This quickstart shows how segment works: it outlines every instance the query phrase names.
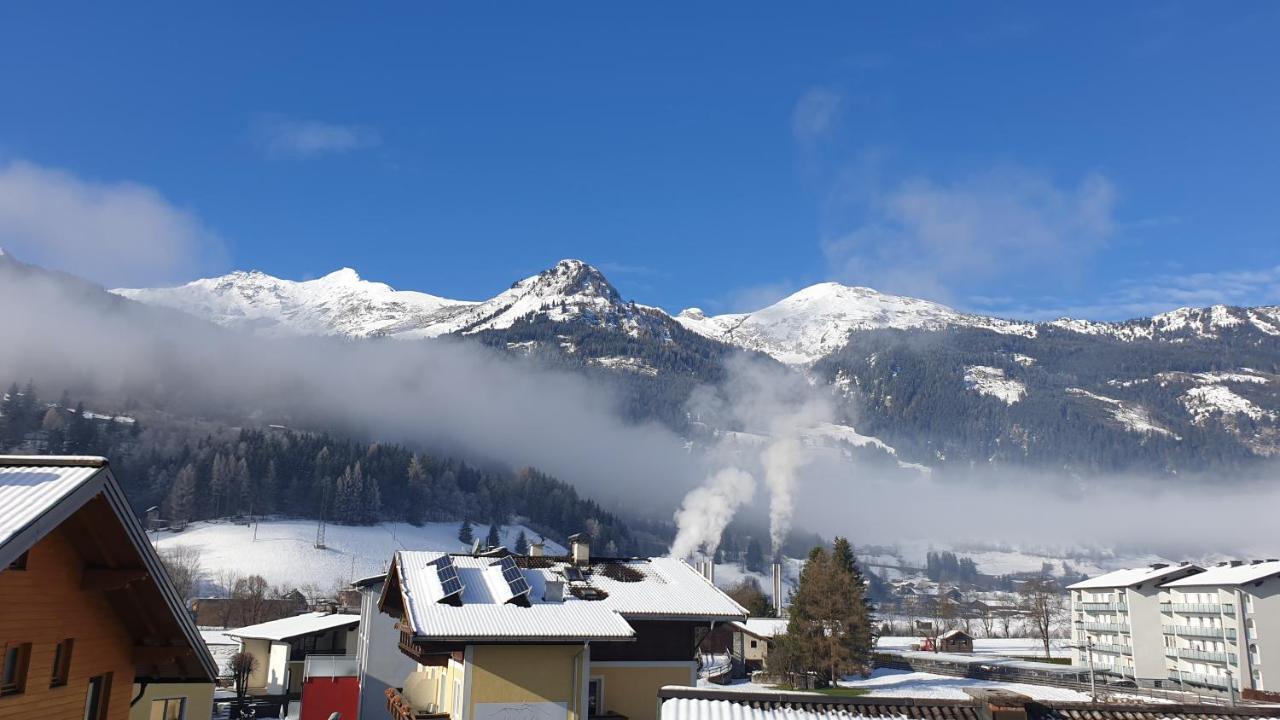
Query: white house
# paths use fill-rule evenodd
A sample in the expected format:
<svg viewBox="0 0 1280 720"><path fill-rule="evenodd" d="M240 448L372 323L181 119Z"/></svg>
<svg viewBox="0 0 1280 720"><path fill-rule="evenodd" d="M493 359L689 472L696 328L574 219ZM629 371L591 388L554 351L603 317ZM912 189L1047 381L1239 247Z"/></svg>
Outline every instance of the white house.
<svg viewBox="0 0 1280 720"><path fill-rule="evenodd" d="M1170 565L1157 563L1146 567L1118 570L1070 585L1072 633L1076 664L1092 665L1096 668L1147 685L1163 684L1168 675L1164 653L1164 633L1160 610L1160 585L1202 572L1202 568L1191 564Z"/></svg>
<svg viewBox="0 0 1280 720"><path fill-rule="evenodd" d="M1280 559L1248 562L1233 561L1220 564L1195 575L1165 583L1161 599L1164 650L1168 663L1168 677L1180 683L1224 689L1230 685L1238 689L1280 690Z"/></svg>
<svg viewBox="0 0 1280 720"><path fill-rule="evenodd" d="M249 678L249 691L251 695L299 697L302 689L304 662L309 655L352 655L357 644L357 630L360 620L359 616L347 614L307 613L228 631L224 634L239 641L243 652L251 654L257 661L256 668Z"/></svg>

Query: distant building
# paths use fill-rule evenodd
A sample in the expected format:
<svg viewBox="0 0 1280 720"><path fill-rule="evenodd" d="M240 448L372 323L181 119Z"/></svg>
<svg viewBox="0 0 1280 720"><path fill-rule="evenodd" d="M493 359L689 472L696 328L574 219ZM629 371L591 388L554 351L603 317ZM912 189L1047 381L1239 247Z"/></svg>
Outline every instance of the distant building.
<svg viewBox="0 0 1280 720"><path fill-rule="evenodd" d="M1114 571L1070 585L1072 634L1076 664L1092 665L1099 670L1146 685L1162 685L1168 677L1164 652L1163 630L1160 612L1160 585L1201 572L1202 568L1191 564L1173 565L1158 563L1145 567Z"/></svg>
<svg viewBox="0 0 1280 720"><path fill-rule="evenodd" d="M765 669L769 652L772 647L775 637L786 634L788 622L785 618L764 617L753 617L740 621L733 621L729 626L734 630L730 653L735 676L743 677L753 671Z"/></svg>
<svg viewBox="0 0 1280 720"><path fill-rule="evenodd" d="M309 607L306 598L295 590L282 598L264 598L249 602L242 598L197 598L192 601L191 609L198 626L202 628L236 628L294 616L307 611Z"/></svg>
<svg viewBox="0 0 1280 720"><path fill-rule="evenodd" d="M969 634L960 629L953 629L939 635L936 642L936 647L939 652L950 653L973 653L973 637Z"/></svg>
<svg viewBox="0 0 1280 720"><path fill-rule="evenodd" d="M0 719L105 720L145 720L149 718L202 718L211 716L216 666L104 458L0 456L0 677Z"/></svg>
<svg viewBox="0 0 1280 720"><path fill-rule="evenodd" d="M1230 684L1238 690L1280 691L1280 559L1249 562L1232 561L1209 568L1203 572L1163 584L1161 596L1161 612L1164 652L1169 666L1168 678L1176 683L1223 689Z"/></svg>
<svg viewBox="0 0 1280 720"><path fill-rule="evenodd" d="M391 690L388 697L394 718L409 718L421 713L444 713L461 720L504 720L511 717L545 720L580 720L605 716L655 720L657 690L666 685L695 685L699 642L714 624L746 619L746 611L686 563L670 558L593 558L585 537L575 536L569 557L473 555L401 551L395 555L381 602L382 610L401 622L400 648L419 666L404 679L402 692Z"/></svg>

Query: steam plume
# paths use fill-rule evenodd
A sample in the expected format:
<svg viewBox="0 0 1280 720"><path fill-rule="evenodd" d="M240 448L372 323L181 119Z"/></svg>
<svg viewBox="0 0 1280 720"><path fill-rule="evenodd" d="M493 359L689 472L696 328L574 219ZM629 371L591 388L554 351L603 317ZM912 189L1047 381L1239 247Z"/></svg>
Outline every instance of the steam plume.
<svg viewBox="0 0 1280 720"><path fill-rule="evenodd" d="M699 550L714 557L724 530L733 517L740 505L750 502L754 495L756 482L750 474L740 469L731 467L720 470L710 478L706 485L694 489L686 495L679 510L675 514L678 532L671 549L671 557L684 558Z"/></svg>

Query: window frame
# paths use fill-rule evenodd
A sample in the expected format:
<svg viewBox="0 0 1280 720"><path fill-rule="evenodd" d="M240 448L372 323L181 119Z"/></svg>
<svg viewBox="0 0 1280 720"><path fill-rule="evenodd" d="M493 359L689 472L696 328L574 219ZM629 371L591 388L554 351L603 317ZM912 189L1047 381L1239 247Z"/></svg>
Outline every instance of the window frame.
<svg viewBox="0 0 1280 720"><path fill-rule="evenodd" d="M602 715L606 712L605 707L605 678L602 676L592 676L588 678L587 687L587 692L586 717L596 717ZM593 713L592 709L592 694L591 689L593 685L598 688L595 693L595 709Z"/></svg>
<svg viewBox="0 0 1280 720"><path fill-rule="evenodd" d="M108 672L104 674L90 677L87 686L83 720L106 720L109 712L109 704L112 680L112 673Z"/></svg>
<svg viewBox="0 0 1280 720"><path fill-rule="evenodd" d="M3 654L0 658L0 698L25 693L31 655L31 642L15 642L5 644ZM5 677L12 667L14 675L12 682L5 682ZM10 664L11 653L13 658L13 665Z"/></svg>
<svg viewBox="0 0 1280 720"><path fill-rule="evenodd" d="M75 650L76 643L75 638L67 638L53 647L53 672L49 679L49 687L54 688L66 687L67 681L71 679L71 655Z"/></svg>
<svg viewBox="0 0 1280 720"><path fill-rule="evenodd" d="M168 720L170 716L167 713L170 703L178 703L178 720L186 720L186 704L187 698L184 696L173 697L157 698L152 700L150 709L149 718L154 717L157 703L161 703L161 720Z"/></svg>

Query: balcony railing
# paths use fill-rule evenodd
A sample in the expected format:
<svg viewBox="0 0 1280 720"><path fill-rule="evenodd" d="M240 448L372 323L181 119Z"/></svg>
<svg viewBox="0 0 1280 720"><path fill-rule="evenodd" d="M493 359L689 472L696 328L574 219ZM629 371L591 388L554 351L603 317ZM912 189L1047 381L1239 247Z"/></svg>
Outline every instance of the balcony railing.
<svg viewBox="0 0 1280 720"><path fill-rule="evenodd" d="M358 664L356 656L342 655L307 655L304 662L304 680L314 677L350 677L358 675Z"/></svg>
<svg viewBox="0 0 1280 720"><path fill-rule="evenodd" d="M1213 603L1178 603L1166 602L1161 604L1161 612L1175 612L1187 614L1195 614L1235 616L1234 604L1230 603L1217 604Z"/></svg>
<svg viewBox="0 0 1280 720"><path fill-rule="evenodd" d="M1127 612L1127 603L1123 602L1082 602L1078 604L1078 609L1088 612L1111 611L1120 611Z"/></svg>
<svg viewBox="0 0 1280 720"><path fill-rule="evenodd" d="M1208 661L1222 663L1238 664L1237 654L1231 653L1199 650L1188 648L1170 648L1175 652L1177 657L1185 659L1203 660Z"/></svg>
<svg viewBox="0 0 1280 720"><path fill-rule="evenodd" d="M1179 636L1190 637L1202 637L1220 639L1225 638L1234 641L1236 638L1236 630L1233 628L1220 628L1197 626L1173 625L1175 626L1166 626L1165 630L1166 634L1175 634Z"/></svg>
<svg viewBox="0 0 1280 720"><path fill-rule="evenodd" d="M1228 688L1226 675L1208 675L1193 673L1170 673L1170 679L1176 682L1180 681L1184 683L1193 684L1197 684L1222 689ZM1233 678L1233 684L1238 686L1238 680Z"/></svg>
<svg viewBox="0 0 1280 720"><path fill-rule="evenodd" d="M1130 629L1128 624L1121 624L1094 622L1084 622L1082 625L1083 629L1087 631L1114 632L1123 632L1128 633Z"/></svg>
<svg viewBox="0 0 1280 720"><path fill-rule="evenodd" d="M1091 647L1096 652L1111 653L1115 654L1132 655L1132 647L1127 645L1109 644L1096 644Z"/></svg>
<svg viewBox="0 0 1280 720"><path fill-rule="evenodd" d="M449 720L450 714L445 712L432 712L415 710L409 701L401 695L396 688L388 688L384 691L387 698L387 708L389 717L393 720Z"/></svg>

